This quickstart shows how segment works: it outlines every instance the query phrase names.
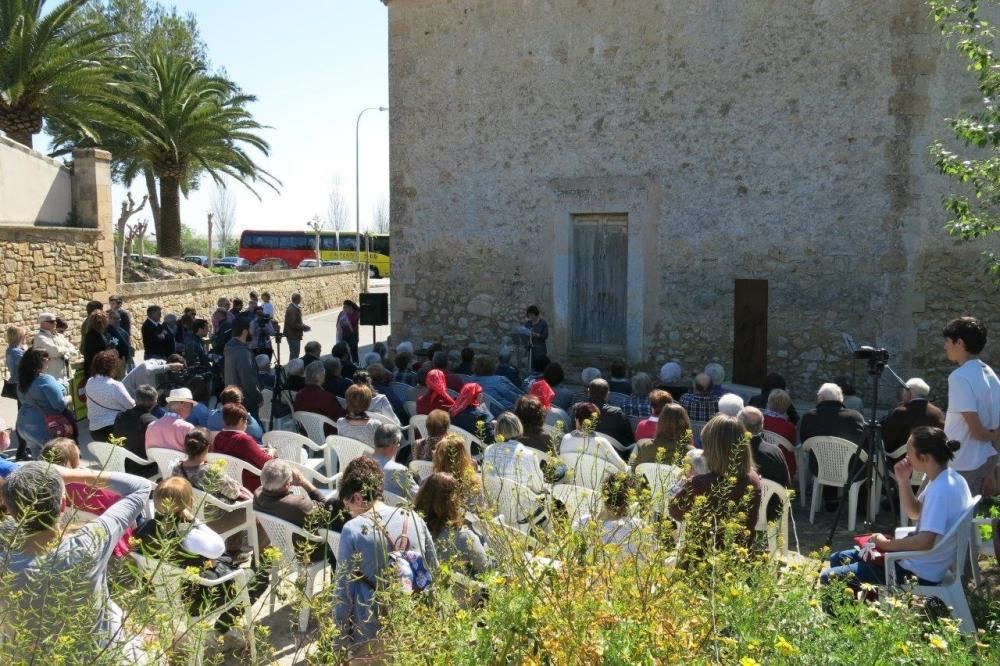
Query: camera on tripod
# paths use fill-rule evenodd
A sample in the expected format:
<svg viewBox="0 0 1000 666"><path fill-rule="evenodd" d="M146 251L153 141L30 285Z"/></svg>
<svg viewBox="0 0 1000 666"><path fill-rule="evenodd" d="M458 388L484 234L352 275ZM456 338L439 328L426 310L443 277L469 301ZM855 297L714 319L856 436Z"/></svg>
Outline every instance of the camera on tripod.
<svg viewBox="0 0 1000 666"><path fill-rule="evenodd" d="M884 348L877 348L869 346L861 346L853 352L853 357L857 359L867 360L871 363L887 363L890 357L889 352Z"/></svg>

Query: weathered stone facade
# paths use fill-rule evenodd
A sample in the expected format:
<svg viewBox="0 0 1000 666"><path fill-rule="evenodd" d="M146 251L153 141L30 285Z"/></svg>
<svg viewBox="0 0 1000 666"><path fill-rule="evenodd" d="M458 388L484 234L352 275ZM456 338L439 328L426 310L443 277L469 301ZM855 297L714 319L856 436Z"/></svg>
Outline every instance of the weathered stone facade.
<svg viewBox="0 0 1000 666"><path fill-rule="evenodd" d="M889 348L897 371L941 379L948 368L940 350L940 327L951 317L968 313L984 317L1000 335L999 297L976 261L983 246L959 244L945 236L940 198L951 184L934 172L926 147L948 132L942 118L975 102L975 87L957 55L944 49L923 0L890 0L868 8L846 0L773 0L758 2L676 0L495 2L491 0L389 0L393 337L496 348L529 303L539 303L551 325L550 356L585 363L571 348L571 320L586 295L575 293L569 277L573 215L599 212L628 215L628 298L624 353L634 367L650 368L677 357L689 372L711 361L734 365L734 292L736 279L767 279L767 370L782 372L802 398L834 374L853 374L864 385L864 365L848 359L840 333Z"/></svg>

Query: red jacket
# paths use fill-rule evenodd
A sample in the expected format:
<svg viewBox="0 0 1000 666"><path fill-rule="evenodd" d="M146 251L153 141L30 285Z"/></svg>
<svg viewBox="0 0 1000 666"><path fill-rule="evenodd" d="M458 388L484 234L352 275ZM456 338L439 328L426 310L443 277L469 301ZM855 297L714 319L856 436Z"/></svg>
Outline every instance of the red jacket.
<svg viewBox="0 0 1000 666"><path fill-rule="evenodd" d="M797 431L795 425L788 420L777 417L765 415L763 425L765 430L772 432L785 438L794 446L797 441ZM795 479L797 470L796 459L795 453L788 450L782 447L781 449L786 461L791 479Z"/></svg>
<svg viewBox="0 0 1000 666"><path fill-rule="evenodd" d="M293 405L295 411L304 411L322 415L335 422L340 418L346 416L346 412L337 399L333 394L316 385L307 385L296 393Z"/></svg>
<svg viewBox="0 0 1000 666"><path fill-rule="evenodd" d="M223 430L216 435L212 443L212 452L225 454L249 463L260 470L271 458L252 437L244 432L228 430ZM242 477L242 485L252 492L261 486L259 477L244 470Z"/></svg>

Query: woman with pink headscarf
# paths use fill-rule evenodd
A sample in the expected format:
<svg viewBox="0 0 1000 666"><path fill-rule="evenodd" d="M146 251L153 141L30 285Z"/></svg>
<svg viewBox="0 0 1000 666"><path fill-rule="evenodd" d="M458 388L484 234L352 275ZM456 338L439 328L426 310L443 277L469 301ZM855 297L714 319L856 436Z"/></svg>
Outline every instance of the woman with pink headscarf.
<svg viewBox="0 0 1000 666"><path fill-rule="evenodd" d="M455 403L454 399L447 393L447 379L445 373L439 369L433 369L427 373L425 380L427 391L416 399L417 414L426 415L437 408L449 412Z"/></svg>
<svg viewBox="0 0 1000 666"><path fill-rule="evenodd" d="M465 384L450 409L452 425L456 426L478 437L486 444L494 443L494 432L492 416L482 405L483 388L475 382Z"/></svg>

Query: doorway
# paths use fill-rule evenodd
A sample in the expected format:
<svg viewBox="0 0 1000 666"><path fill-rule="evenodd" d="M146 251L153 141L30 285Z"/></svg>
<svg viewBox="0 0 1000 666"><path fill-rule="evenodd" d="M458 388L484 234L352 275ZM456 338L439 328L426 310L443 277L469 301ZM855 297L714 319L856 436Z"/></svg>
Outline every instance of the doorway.
<svg viewBox="0 0 1000 666"><path fill-rule="evenodd" d="M736 279L735 284L734 311L734 332L733 379L735 383L753 386L761 386L767 374L767 323L768 301L768 281L756 279Z"/></svg>
<svg viewBox="0 0 1000 666"><path fill-rule="evenodd" d="M572 216L572 259L570 280L572 305L571 324L571 345L574 352L602 356L621 356L625 353L628 274L628 219L626 214L587 214Z"/></svg>

